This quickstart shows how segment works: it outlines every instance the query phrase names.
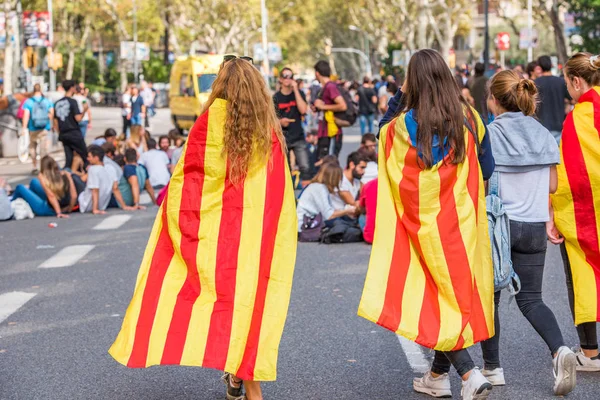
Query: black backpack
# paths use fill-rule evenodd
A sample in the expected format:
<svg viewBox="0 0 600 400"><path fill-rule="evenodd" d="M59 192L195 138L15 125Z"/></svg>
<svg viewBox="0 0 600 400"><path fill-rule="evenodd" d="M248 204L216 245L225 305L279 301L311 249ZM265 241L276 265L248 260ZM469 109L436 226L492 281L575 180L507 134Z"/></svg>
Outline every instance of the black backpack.
<svg viewBox="0 0 600 400"><path fill-rule="evenodd" d="M346 111L336 112L334 114L336 125L339 127L348 127L354 125L354 124L358 118L358 107L354 102L350 93L342 85L337 85L338 90L343 98L347 106ZM328 84L334 84L336 83L330 82Z"/></svg>
<svg viewBox="0 0 600 400"><path fill-rule="evenodd" d="M327 227L322 230L321 235L321 243L325 244L340 243L347 243L360 242L364 241L361 229L357 222L344 218L338 218L333 221L333 225L331 228Z"/></svg>

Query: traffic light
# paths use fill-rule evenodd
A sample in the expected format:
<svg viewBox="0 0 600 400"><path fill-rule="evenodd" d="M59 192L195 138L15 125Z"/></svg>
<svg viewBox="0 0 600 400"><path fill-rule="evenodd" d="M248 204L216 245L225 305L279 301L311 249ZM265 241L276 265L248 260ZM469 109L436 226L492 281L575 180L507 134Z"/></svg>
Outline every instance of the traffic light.
<svg viewBox="0 0 600 400"><path fill-rule="evenodd" d="M49 51L47 55L48 64L48 68L53 70L57 70L63 67L63 55L60 53L56 53Z"/></svg>
<svg viewBox="0 0 600 400"><path fill-rule="evenodd" d="M26 69L31 69L37 67L38 63L38 56L37 52L34 48L30 47L26 47L25 50L23 60L23 67Z"/></svg>

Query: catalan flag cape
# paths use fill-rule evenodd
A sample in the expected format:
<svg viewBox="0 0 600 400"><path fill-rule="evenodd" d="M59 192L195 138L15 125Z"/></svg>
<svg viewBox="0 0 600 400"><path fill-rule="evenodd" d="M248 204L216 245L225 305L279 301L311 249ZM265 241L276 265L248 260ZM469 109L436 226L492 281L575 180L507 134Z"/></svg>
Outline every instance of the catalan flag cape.
<svg viewBox="0 0 600 400"><path fill-rule="evenodd" d="M379 150L379 180L376 225L371 258L358 315L426 347L442 351L459 350L494 336L494 288L490 241L488 231L484 187L479 164L475 136L464 130L467 149L465 162L453 165L449 160L450 154L430 169L424 169L418 158L418 150L410 140L404 113L381 130ZM483 139L485 128L477 113L473 110L478 128L479 141Z"/></svg>
<svg viewBox="0 0 600 400"><path fill-rule="evenodd" d="M227 106L225 100L216 100L207 112L200 116L190 133L184 153L173 174L166 197L158 213L140 269L133 297L125 316L121 331L109 352L119 363L134 368L161 365L201 366L230 372L243 379L262 381L275 380L279 344L287 314L295 262L297 241L297 225L294 195L286 158L278 139L273 135L271 160L253 161L244 183L233 185L228 176L227 159L223 154L224 128Z"/></svg>
<svg viewBox="0 0 600 400"><path fill-rule="evenodd" d="M600 322L600 242L599 238L600 220L600 87L595 87L580 97L578 104L565 120L561 142L561 163L557 166L558 178L558 190L551 198L554 211L554 219L556 226L565 238L565 243L573 278L575 301L575 325L590 322Z"/></svg>

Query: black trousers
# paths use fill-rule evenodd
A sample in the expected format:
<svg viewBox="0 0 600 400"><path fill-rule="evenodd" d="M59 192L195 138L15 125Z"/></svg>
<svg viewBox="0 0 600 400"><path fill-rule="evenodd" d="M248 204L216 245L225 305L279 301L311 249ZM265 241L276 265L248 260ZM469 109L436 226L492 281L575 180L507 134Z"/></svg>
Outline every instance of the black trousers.
<svg viewBox="0 0 600 400"><path fill-rule="evenodd" d="M65 168L71 168L74 156L74 152L78 154L83 160L85 167L88 163L87 158L87 148L85 142L81 133L74 132L74 133L59 135L59 139L63 144L65 155Z"/></svg>

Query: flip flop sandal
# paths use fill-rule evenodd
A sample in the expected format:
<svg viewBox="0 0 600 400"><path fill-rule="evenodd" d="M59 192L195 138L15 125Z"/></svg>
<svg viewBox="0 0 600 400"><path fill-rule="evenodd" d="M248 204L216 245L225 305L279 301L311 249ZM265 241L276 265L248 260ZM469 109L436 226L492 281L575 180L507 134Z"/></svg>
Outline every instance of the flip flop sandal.
<svg viewBox="0 0 600 400"><path fill-rule="evenodd" d="M225 373L221 378L223 382L227 388L227 400L246 400L246 396L244 395L242 390L243 388L243 381L239 381L239 386L235 386L232 384L236 383L233 378L233 375L229 373Z"/></svg>

